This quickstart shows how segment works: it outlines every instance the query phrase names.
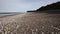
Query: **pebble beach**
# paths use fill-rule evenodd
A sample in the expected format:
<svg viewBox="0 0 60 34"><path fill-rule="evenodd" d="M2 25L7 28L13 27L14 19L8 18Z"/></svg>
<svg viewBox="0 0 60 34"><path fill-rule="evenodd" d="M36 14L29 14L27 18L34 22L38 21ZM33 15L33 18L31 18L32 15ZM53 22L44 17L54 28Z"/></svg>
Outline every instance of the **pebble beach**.
<svg viewBox="0 0 60 34"><path fill-rule="evenodd" d="M39 13L30 12L22 14L17 14L12 16L8 16L6 17L0 18L0 34L57 34L55 33L59 34L60 32L60 14L53 14L43 13Z"/></svg>

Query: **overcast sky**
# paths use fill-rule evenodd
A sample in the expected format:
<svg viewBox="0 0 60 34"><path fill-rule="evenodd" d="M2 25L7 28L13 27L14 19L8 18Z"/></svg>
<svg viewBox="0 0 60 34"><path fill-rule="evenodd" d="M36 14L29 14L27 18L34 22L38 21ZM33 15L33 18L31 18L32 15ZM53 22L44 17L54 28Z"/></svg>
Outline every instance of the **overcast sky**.
<svg viewBox="0 0 60 34"><path fill-rule="evenodd" d="M55 2L60 1L60 0L0 0L0 12L24 12L28 10L34 10L42 6L46 6L44 5L50 4Z"/></svg>

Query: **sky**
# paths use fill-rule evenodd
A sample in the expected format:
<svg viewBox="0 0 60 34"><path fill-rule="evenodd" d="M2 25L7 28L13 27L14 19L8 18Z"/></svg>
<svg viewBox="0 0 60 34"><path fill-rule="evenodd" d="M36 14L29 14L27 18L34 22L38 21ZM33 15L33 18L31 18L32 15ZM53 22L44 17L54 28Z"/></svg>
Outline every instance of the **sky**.
<svg viewBox="0 0 60 34"><path fill-rule="evenodd" d="M0 12L25 12L29 10L35 10L41 7L42 6L47 6L45 5L49 4L60 1L60 0L0 0Z"/></svg>

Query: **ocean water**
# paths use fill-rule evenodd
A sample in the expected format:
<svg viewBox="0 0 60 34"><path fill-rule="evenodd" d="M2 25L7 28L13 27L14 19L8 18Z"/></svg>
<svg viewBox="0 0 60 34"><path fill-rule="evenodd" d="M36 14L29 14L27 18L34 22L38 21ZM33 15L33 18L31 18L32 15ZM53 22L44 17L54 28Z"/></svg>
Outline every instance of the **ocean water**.
<svg viewBox="0 0 60 34"><path fill-rule="evenodd" d="M11 15L13 14L0 14L0 16L4 16Z"/></svg>
<svg viewBox="0 0 60 34"><path fill-rule="evenodd" d="M12 15L15 14L23 14L25 12L2 12L1 14L0 12L0 16Z"/></svg>

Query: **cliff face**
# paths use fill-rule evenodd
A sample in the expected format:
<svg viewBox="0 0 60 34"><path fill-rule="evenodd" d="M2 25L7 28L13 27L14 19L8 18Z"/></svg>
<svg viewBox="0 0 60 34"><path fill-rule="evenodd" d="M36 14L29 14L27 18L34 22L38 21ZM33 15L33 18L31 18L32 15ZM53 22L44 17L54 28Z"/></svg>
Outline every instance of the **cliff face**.
<svg viewBox="0 0 60 34"><path fill-rule="evenodd" d="M60 2L57 2L46 6L42 6L42 7L36 10L36 11L40 11L51 10L59 10L60 8Z"/></svg>

